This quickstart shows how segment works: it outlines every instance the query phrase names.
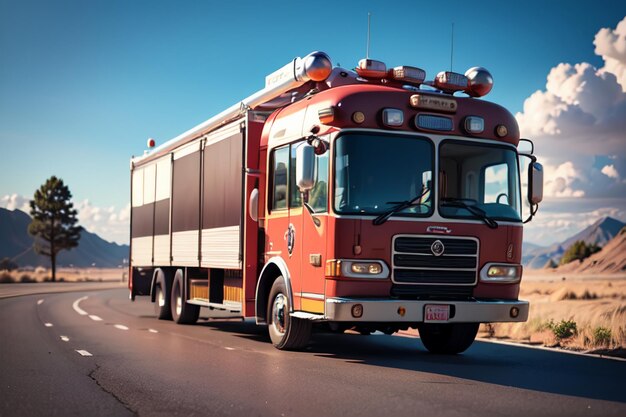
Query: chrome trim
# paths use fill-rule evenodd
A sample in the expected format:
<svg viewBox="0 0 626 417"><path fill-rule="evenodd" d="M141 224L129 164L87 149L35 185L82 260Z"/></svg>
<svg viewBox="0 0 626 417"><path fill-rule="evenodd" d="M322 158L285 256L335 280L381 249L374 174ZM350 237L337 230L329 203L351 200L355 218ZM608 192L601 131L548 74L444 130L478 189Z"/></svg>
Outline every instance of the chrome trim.
<svg viewBox="0 0 626 417"><path fill-rule="evenodd" d="M478 280L478 271L480 251L480 242L478 238L467 236L445 236L440 239L472 240L475 241L477 246L475 255L463 255L467 257L472 256L476 258L475 268L446 268L424 267L396 267L394 264L395 255L399 254L418 255L410 252L399 252L395 251L395 242L397 238L405 237L412 238L426 238L431 239L438 235L429 234L425 235L399 234L393 236L392 240L391 251L392 249L391 258L392 265L391 268L391 279L394 284L399 285L426 285L449 286L473 286L477 284ZM466 272L471 271L475 271L475 278L473 282L464 284L454 283L443 283L439 282L421 283L415 283L399 282L395 280L395 275L394 273L397 268L401 269L424 270L457 271ZM440 257L444 257L446 256L445 252ZM447 255L450 256L463 256L461 255Z"/></svg>
<svg viewBox="0 0 626 417"><path fill-rule="evenodd" d="M453 306L455 311L454 316L446 323L478 322L482 323L493 322L523 322L528 319L529 303L523 300L509 301L496 300L492 301L437 301L415 300L377 299L345 298L328 298L326 302L326 320L341 322L403 322L416 323L424 321L424 310L427 304L439 304ZM360 303L363 307L363 315L358 319L353 317L351 313L352 306ZM516 318L511 317L510 312L514 307L519 309L519 314ZM404 315L400 315L398 310L401 306L404 310Z"/></svg>
<svg viewBox="0 0 626 417"><path fill-rule="evenodd" d="M521 281L522 275L523 270L521 264L516 264L496 262L492 262L484 265L479 274L480 281L483 282L497 284L508 284L517 283ZM520 267L520 275L513 279L503 278L493 278L488 276L487 273L491 266L516 267Z"/></svg>
<svg viewBox="0 0 626 417"><path fill-rule="evenodd" d="M320 300L324 300L325 298L324 294L310 293L306 292L303 292L299 293L295 293L294 295L304 298Z"/></svg>
<svg viewBox="0 0 626 417"><path fill-rule="evenodd" d="M321 314L317 314L300 311L295 311L297 312L290 313L290 317L293 317L307 320L316 321L326 321L326 319L325 315Z"/></svg>

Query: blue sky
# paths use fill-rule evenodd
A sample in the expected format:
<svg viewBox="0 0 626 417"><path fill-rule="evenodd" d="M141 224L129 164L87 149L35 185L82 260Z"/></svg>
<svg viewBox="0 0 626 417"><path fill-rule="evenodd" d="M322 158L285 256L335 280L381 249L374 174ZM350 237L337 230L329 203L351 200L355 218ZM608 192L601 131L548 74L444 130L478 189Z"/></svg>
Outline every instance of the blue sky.
<svg viewBox="0 0 626 417"><path fill-rule="evenodd" d="M470 3L458 1L428 2L331 2L326 6L308 2L278 1L268 2L154 1L68 1L0 0L0 142L3 157L0 196L5 206L20 206L21 197L30 198L37 187L53 174L62 177L73 193L75 203L82 211L82 224L109 239L124 243L129 193L129 157L142 153L148 136L162 143L262 88L265 76L294 58L315 50L327 51L334 63L351 69L365 54L368 11L372 13L370 56L392 65L415 65L425 69L429 78L450 66L451 23L455 34L453 69L460 72L477 65L490 69L496 82L488 99L531 118L523 102L538 90L546 90L546 76L561 63L588 63L597 69L606 65L603 57L594 53L594 38L601 28L615 28L626 15L626 3L615 1L528 1L516 3L493 1ZM556 151L546 156L556 172L562 172L570 190L546 202L555 212L567 213L567 199L575 196L577 183L566 175L586 166L575 157L559 159ZM591 212L611 207L613 215L626 217L625 201L612 194L590 196L589 191L583 197ZM607 166L621 167L611 160L626 158L619 145L593 156L595 169L613 173ZM530 241L548 243L549 238L531 234ZM620 182L626 172L618 172Z"/></svg>

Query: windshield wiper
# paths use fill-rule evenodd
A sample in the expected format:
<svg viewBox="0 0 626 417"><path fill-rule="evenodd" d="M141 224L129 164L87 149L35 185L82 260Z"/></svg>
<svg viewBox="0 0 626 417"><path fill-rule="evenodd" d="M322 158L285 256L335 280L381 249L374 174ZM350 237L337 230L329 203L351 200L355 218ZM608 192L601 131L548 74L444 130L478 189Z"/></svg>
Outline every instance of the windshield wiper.
<svg viewBox="0 0 626 417"><path fill-rule="evenodd" d="M494 229L498 228L498 223L487 215L485 211L475 206L467 204L463 199L451 198L443 198L442 201L442 205L452 207L456 207L465 209L476 217L480 219L490 228Z"/></svg>
<svg viewBox="0 0 626 417"><path fill-rule="evenodd" d="M373 222L374 225L381 225L387 221L392 215L413 206L425 206L425 204L419 201L431 190L425 189L423 193L411 200L400 202L387 202L387 204L396 204L393 208L388 211L383 213L374 219Z"/></svg>

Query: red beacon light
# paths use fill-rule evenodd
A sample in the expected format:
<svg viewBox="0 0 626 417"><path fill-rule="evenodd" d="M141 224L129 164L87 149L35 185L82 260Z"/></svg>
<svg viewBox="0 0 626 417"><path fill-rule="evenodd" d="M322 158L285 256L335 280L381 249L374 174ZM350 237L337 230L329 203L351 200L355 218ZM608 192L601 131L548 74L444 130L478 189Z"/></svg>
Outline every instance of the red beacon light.
<svg viewBox="0 0 626 417"><path fill-rule="evenodd" d="M156 143L155 144L155 140L152 138L148 138L147 143L147 147L150 149L154 148Z"/></svg>
<svg viewBox="0 0 626 417"><path fill-rule="evenodd" d="M374 60L370 59L361 59L357 65L356 72L359 76L364 78L381 79L385 78L387 76L387 72L386 65L381 61Z"/></svg>
<svg viewBox="0 0 626 417"><path fill-rule="evenodd" d="M482 67L474 67L469 69L465 72L465 76L468 80L468 86L466 90L467 94L473 97L480 97L484 96L490 92L493 86L493 78L489 71Z"/></svg>

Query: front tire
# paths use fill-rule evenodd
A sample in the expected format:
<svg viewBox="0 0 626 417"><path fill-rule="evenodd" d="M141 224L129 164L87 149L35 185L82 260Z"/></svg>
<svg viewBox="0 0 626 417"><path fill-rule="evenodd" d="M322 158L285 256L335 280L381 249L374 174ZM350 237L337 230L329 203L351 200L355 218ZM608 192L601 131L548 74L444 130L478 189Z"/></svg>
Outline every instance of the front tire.
<svg viewBox="0 0 626 417"><path fill-rule="evenodd" d="M198 319L200 310L200 306L187 303L184 294L184 278L182 270L178 270L175 275L172 287L170 304L171 308L171 314L174 321L178 324L194 324Z"/></svg>
<svg viewBox="0 0 626 417"><path fill-rule="evenodd" d="M268 301L267 321L270 338L274 346L281 350L298 350L304 348L308 343L310 339L312 328L311 322L307 320L291 317L289 313L292 305L282 275L273 282Z"/></svg>
<svg viewBox="0 0 626 417"><path fill-rule="evenodd" d="M429 352L437 354L457 354L462 352L469 348L475 339L479 327L479 323L454 323L448 324L420 323L418 327L420 338L423 344Z"/></svg>

